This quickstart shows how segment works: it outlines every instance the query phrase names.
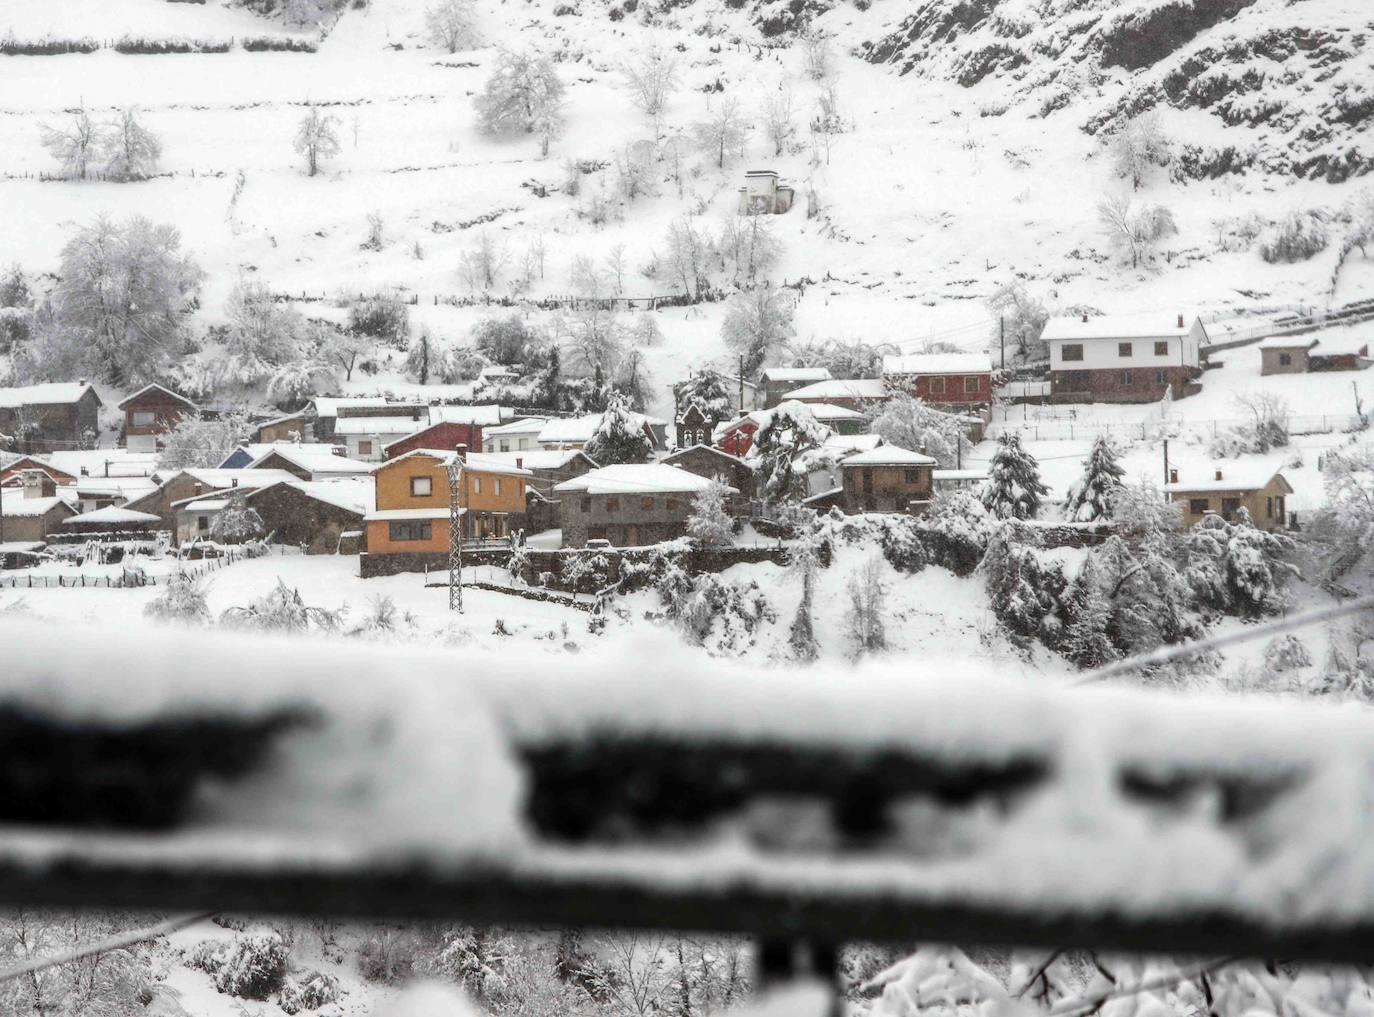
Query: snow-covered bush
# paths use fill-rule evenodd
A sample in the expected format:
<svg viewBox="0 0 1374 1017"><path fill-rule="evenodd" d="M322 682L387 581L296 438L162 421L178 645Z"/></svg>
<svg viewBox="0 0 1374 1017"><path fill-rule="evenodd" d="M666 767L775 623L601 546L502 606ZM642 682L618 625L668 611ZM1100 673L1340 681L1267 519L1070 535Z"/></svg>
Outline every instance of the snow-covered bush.
<svg viewBox="0 0 1374 1017"><path fill-rule="evenodd" d="M1219 458L1232 458L1245 454L1262 454L1289 445L1289 409L1286 400L1272 392L1242 392L1233 397L1236 406L1246 417L1245 422L1215 435L1210 446L1213 456Z"/></svg>
<svg viewBox="0 0 1374 1017"><path fill-rule="evenodd" d="M1297 574L1297 569L1282 558L1296 546L1291 538L1254 527L1243 507L1235 524L1215 514L1206 516L1190 530L1186 543L1187 562L1185 576L1199 605L1222 613L1254 618L1279 612L1285 606L1283 587L1288 579Z"/></svg>
<svg viewBox="0 0 1374 1017"><path fill-rule="evenodd" d="M343 610L335 611L306 605L298 591L287 586L279 577L276 586L265 596L254 600L244 606L231 607L222 613L220 619L222 624L236 628L268 632L304 632L311 628L327 631L337 630L342 622Z"/></svg>
<svg viewBox="0 0 1374 1017"><path fill-rule="evenodd" d="M742 584L723 582L713 575L703 575L693 579L677 568L670 568L660 582L658 589L665 616L679 623L688 641L720 653L737 652L752 644L761 623L776 621L775 611L756 582Z"/></svg>
<svg viewBox="0 0 1374 1017"><path fill-rule="evenodd" d="M734 522L727 510L727 488L717 481L713 481L694 497L692 509L687 521L687 533L695 542L708 547L729 547L733 545L733 532Z"/></svg>
<svg viewBox="0 0 1374 1017"><path fill-rule="evenodd" d="M190 965L208 973L218 991L238 998L264 1000L281 987L285 978L289 947L281 935L273 930L238 934L229 940L210 940L201 943L193 949L189 959Z"/></svg>
<svg viewBox="0 0 1374 1017"><path fill-rule="evenodd" d="M216 542L228 544L238 544L264 535L265 526L258 512L246 503L246 494L240 490L232 494L224 508L212 519L210 527L210 538Z"/></svg>
<svg viewBox="0 0 1374 1017"><path fill-rule="evenodd" d="M1120 535L1140 539L1153 534L1172 534L1181 527L1182 513L1180 506L1161 492L1151 479L1144 478L1136 482L1122 484L1116 487L1111 496L1109 517Z"/></svg>
<svg viewBox="0 0 1374 1017"><path fill-rule="evenodd" d="M1134 190L1139 190L1154 167L1167 167L1172 159L1170 142L1163 129L1158 113L1153 111L1133 118L1110 140L1109 147L1114 172L1117 176L1130 180Z"/></svg>
<svg viewBox="0 0 1374 1017"><path fill-rule="evenodd" d="M922 452L936 459L940 468L953 468L962 459L960 449L965 456L973 448L967 438L966 425L958 416L935 408L905 393L897 393L883 403L870 423L870 431L880 436L889 444L912 451Z"/></svg>
<svg viewBox="0 0 1374 1017"><path fill-rule="evenodd" d="M180 570L169 575L156 597L145 606L144 616L162 621L169 621L187 624L204 624L209 622L210 616L204 589L200 583Z"/></svg>
<svg viewBox="0 0 1374 1017"><path fill-rule="evenodd" d="M1270 263L1290 263L1307 260L1327 247L1329 238L1325 224L1314 212L1294 212L1264 231L1261 237L1258 250L1262 259Z"/></svg>
<svg viewBox="0 0 1374 1017"><path fill-rule="evenodd" d="M409 309L402 297L398 294L379 294L350 302L348 306L348 323L347 332L353 335L372 338L382 345L395 349L407 349L410 330Z"/></svg>
<svg viewBox="0 0 1374 1017"><path fill-rule="evenodd" d="M343 994L337 976L314 970L297 975L287 975L279 994L278 1005L287 1015L295 1015L303 1011L313 1011L338 1001Z"/></svg>
<svg viewBox="0 0 1374 1017"><path fill-rule="evenodd" d="M391 985L408 980L415 972L421 944L416 933L409 929L393 927L376 927L370 931L358 946L356 958L358 973L368 981Z"/></svg>
<svg viewBox="0 0 1374 1017"><path fill-rule="evenodd" d="M926 551L929 563L941 566L960 576L965 576L973 572L981 561L997 525L995 517L991 516L976 495L965 489L937 496L926 514L918 519L916 527Z"/></svg>
<svg viewBox="0 0 1374 1017"><path fill-rule="evenodd" d="M989 470L989 477L983 490L982 503L989 512L1000 518L1030 519L1038 513L1043 496L1048 493L1048 488L1041 482L1038 461L1021 447L1019 436L1011 431L1000 436Z"/></svg>
<svg viewBox="0 0 1374 1017"><path fill-rule="evenodd" d="M1088 459L1084 461L1084 473L1070 488L1065 506L1065 519L1078 522L1092 522L1109 516L1113 500L1122 483L1125 472L1119 463L1116 450L1107 435L1101 435L1094 442Z"/></svg>
<svg viewBox="0 0 1374 1017"><path fill-rule="evenodd" d="M923 537L922 520L905 514L872 513L851 517L834 508L830 514L822 518L814 530L812 539L851 546L870 547L876 544L880 547L884 558L897 571L914 574L925 568L929 560Z"/></svg>

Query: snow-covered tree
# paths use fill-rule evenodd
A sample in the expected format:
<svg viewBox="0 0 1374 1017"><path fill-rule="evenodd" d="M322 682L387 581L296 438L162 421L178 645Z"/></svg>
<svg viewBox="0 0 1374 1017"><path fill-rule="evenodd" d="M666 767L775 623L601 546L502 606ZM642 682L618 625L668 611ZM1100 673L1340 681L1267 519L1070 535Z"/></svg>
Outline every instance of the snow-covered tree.
<svg viewBox="0 0 1374 1017"><path fill-rule="evenodd" d="M1142 259L1148 259L1157 243L1164 238L1178 232L1173 215L1166 207L1156 204L1136 208L1128 196L1108 199L1098 205L1098 216L1101 230L1111 245L1130 258L1132 268L1138 267Z"/></svg>
<svg viewBox="0 0 1374 1017"><path fill-rule="evenodd" d="M491 290L504 270L508 257L508 251L489 230L478 231L477 242L460 255L459 272L470 289Z"/></svg>
<svg viewBox="0 0 1374 1017"><path fill-rule="evenodd" d="M789 400L763 413L749 453L750 458L758 463L760 489L768 500L775 502L787 500L797 493L798 478L794 473L793 464L802 453L818 447L832 434L829 428L819 422L806 404Z"/></svg>
<svg viewBox="0 0 1374 1017"><path fill-rule="evenodd" d="M982 498L983 505L994 515L1000 518L1030 519L1038 513L1043 496L1048 493L1048 488L1041 482L1038 464L1034 457L1023 449L1018 434L1008 432L1001 435L990 466L989 478L984 487Z"/></svg>
<svg viewBox="0 0 1374 1017"><path fill-rule="evenodd" d="M1088 458L1084 463L1084 473L1070 487L1065 506L1065 519L1079 522L1090 522L1106 518L1111 514L1111 507L1116 494L1122 485L1125 472L1119 463L1116 450L1106 434L1096 437Z"/></svg>
<svg viewBox="0 0 1374 1017"><path fill-rule="evenodd" d="M265 284L243 278L231 292L226 307L229 324L225 332L217 388L254 385L283 365L299 360L304 356L303 338L304 324L300 314L289 306L278 302Z"/></svg>
<svg viewBox="0 0 1374 1017"><path fill-rule="evenodd" d="M1109 150L1115 174L1131 181L1133 190L1140 190L1154 167L1167 167L1172 158L1171 147L1157 112L1151 111L1131 118L1127 123L1109 142Z"/></svg>
<svg viewBox="0 0 1374 1017"><path fill-rule="evenodd" d="M1190 530L1186 542L1187 560L1185 576L1199 604L1224 613L1254 618L1279 612L1285 604L1283 588L1288 578L1297 574L1296 568L1282 558L1296 546L1291 538L1259 529L1252 524L1243 507L1234 524L1215 514L1207 515Z"/></svg>
<svg viewBox="0 0 1374 1017"><path fill-rule="evenodd" d="M687 534L699 544L709 547L728 547L733 545L733 520L727 509L728 490L723 484L713 480L709 485L695 496L692 509L687 522Z"/></svg>
<svg viewBox="0 0 1374 1017"><path fill-rule="evenodd" d="M540 141L542 154L547 155L552 138L561 133L563 122L564 87L550 58L529 51L503 50L499 55L494 69L483 90L474 100L480 129L485 133L495 135L518 133L534 134Z"/></svg>
<svg viewBox="0 0 1374 1017"><path fill-rule="evenodd" d="M360 359L375 346L374 339L350 330L335 328L325 328L321 334L318 354L322 361L343 371L346 381L351 380L352 373L356 368Z"/></svg>
<svg viewBox="0 0 1374 1017"><path fill-rule="evenodd" d="M775 91L771 92L762 104L761 115L769 141L773 144L775 158L784 155L797 133L792 94L785 84L780 83Z"/></svg>
<svg viewBox="0 0 1374 1017"><path fill-rule="evenodd" d="M412 341L407 351L405 367L407 376L422 385L428 384L435 356L434 342L427 328L421 328Z"/></svg>
<svg viewBox="0 0 1374 1017"><path fill-rule="evenodd" d="M1109 634L1112 614L1108 592L1104 589L1099 567L1094 556L1090 555L1085 558L1079 573L1066 589L1064 600L1066 612L1071 620L1064 638L1064 655L1080 667L1087 669L1099 667L1120 656Z"/></svg>
<svg viewBox="0 0 1374 1017"><path fill-rule="evenodd" d="M1374 444L1360 443L1327 454L1321 463L1325 500L1322 516L1347 546L1363 549L1374 546Z"/></svg>
<svg viewBox="0 0 1374 1017"><path fill-rule="evenodd" d="M815 660L819 652L819 645L815 635L812 615L815 585L819 564L815 540L810 537L814 527L804 528L800 539L795 542L789 554L788 565L790 576L801 583L802 595L789 630L788 644L793 660L805 663Z"/></svg>
<svg viewBox="0 0 1374 1017"><path fill-rule="evenodd" d="M998 287L986 303L994 323L990 339L1000 344L1004 343L1023 360L1048 359L1048 345L1040 340L1050 315L1043 302L1031 294L1020 280L1014 280Z"/></svg>
<svg viewBox="0 0 1374 1017"><path fill-rule="evenodd" d="M203 585L183 571L178 570L169 575L156 597L145 606L144 613L149 618L186 624L206 624L211 619Z"/></svg>
<svg viewBox="0 0 1374 1017"><path fill-rule="evenodd" d="M191 468L210 468L218 466L238 445L245 441L250 430L245 413L235 412L210 419L189 415L181 418L175 427L163 437L163 447L158 459L158 469L166 471Z"/></svg>
<svg viewBox="0 0 1374 1017"><path fill-rule="evenodd" d="M847 608L845 618L846 633L856 656L886 649L886 607L887 585L884 579L883 560L875 554L853 571L846 582Z"/></svg>
<svg viewBox="0 0 1374 1017"><path fill-rule="evenodd" d="M727 305L721 328L721 335L728 349L743 359L745 374L752 374L763 364L767 357L782 347L795 334L792 322L795 305L789 295L767 284L735 294Z"/></svg>
<svg viewBox="0 0 1374 1017"><path fill-rule="evenodd" d="M1133 538L1144 538L1154 535L1171 535L1180 528L1182 517L1180 506L1162 493L1151 479L1144 478L1136 482L1124 483L1116 488L1111 498L1109 515L1121 535Z"/></svg>
<svg viewBox="0 0 1374 1017"><path fill-rule="evenodd" d="M86 179L93 165L101 158L105 143L103 132L85 109L81 109L74 113L70 122L65 128L54 128L47 125L40 125L41 143L59 163L64 176L75 179Z"/></svg>
<svg viewBox="0 0 1374 1017"><path fill-rule="evenodd" d="M210 528L211 539L217 542L232 544L240 543L263 536L265 532L265 526L258 512L246 503L246 494L240 490L230 495L227 503L213 519Z"/></svg>
<svg viewBox="0 0 1374 1017"><path fill-rule="evenodd" d="M474 0L440 0L425 11L425 24L430 40L451 54L455 53L460 49L472 47L476 40L476 13Z"/></svg>
<svg viewBox="0 0 1374 1017"><path fill-rule="evenodd" d="M1035 547L1017 542L1012 532L1004 528L992 538L979 568L984 576L992 611L1014 636L1037 640L1054 649L1062 646L1065 634L1067 613L1065 595L1068 585L1061 562Z"/></svg>
<svg viewBox="0 0 1374 1017"><path fill-rule="evenodd" d="M584 448L585 453L599 465L606 466L627 463L643 463L651 460L653 445L644 429L642 416L630 408L628 400L622 395L616 394L611 396L609 404Z"/></svg>
<svg viewBox="0 0 1374 1017"><path fill-rule="evenodd" d="M714 110L709 111L707 118L693 125L695 135L704 149L711 152L719 168L723 168L728 154L741 147L744 139L745 124L738 102L730 97L721 100Z"/></svg>
<svg viewBox="0 0 1374 1017"><path fill-rule="evenodd" d="M656 133L664 112L679 82L678 59L672 52L664 50L656 44L651 44L642 52L628 61L622 69L632 104L648 118Z"/></svg>
<svg viewBox="0 0 1374 1017"><path fill-rule="evenodd" d="M267 632L300 633L312 628L327 631L337 630L342 620L343 612L306 605L298 590L290 588L279 578L276 586L269 593L242 606L231 607L221 614L220 623L229 627Z"/></svg>
<svg viewBox="0 0 1374 1017"><path fill-rule="evenodd" d="M293 144L295 151L305 158L308 175L312 177L318 174L322 163L337 156L342 149L337 134L338 121L336 117L322 113L318 106L310 105L308 114L300 120Z"/></svg>
<svg viewBox="0 0 1374 1017"><path fill-rule="evenodd" d="M967 437L966 425L958 416L934 408L907 393L897 393L878 406L869 429L891 445L933 456L941 468L953 468L967 456L972 447Z"/></svg>
<svg viewBox="0 0 1374 1017"><path fill-rule="evenodd" d="M723 265L729 269L736 284L754 284L774 266L782 254L782 245L773 229L770 216L761 213L731 216L727 219L717 248Z"/></svg>
<svg viewBox="0 0 1374 1017"><path fill-rule="evenodd" d="M162 148L159 138L140 123L138 108L133 107L124 109L108 128L105 145L107 156L106 172L116 180L135 180L144 179L156 172L157 164L161 156Z"/></svg>
<svg viewBox="0 0 1374 1017"><path fill-rule="evenodd" d="M695 402L709 420L721 420L730 416L736 410L736 393L733 383L719 371L708 367L673 386L674 399L678 414L684 412Z"/></svg>
<svg viewBox="0 0 1374 1017"><path fill-rule="evenodd" d="M74 354L94 376L128 387L155 379L184 333L184 316L194 300L204 274L187 253L181 252L179 232L170 225L157 225L139 216L118 225L103 216L90 226L80 228L63 248L59 283L53 293L55 334L80 345Z"/></svg>
<svg viewBox="0 0 1374 1017"><path fill-rule="evenodd" d="M710 285L710 262L713 251L710 238L698 228L693 217L683 216L671 222L666 239L666 254L664 262L673 282L680 283L686 296L696 300Z"/></svg>

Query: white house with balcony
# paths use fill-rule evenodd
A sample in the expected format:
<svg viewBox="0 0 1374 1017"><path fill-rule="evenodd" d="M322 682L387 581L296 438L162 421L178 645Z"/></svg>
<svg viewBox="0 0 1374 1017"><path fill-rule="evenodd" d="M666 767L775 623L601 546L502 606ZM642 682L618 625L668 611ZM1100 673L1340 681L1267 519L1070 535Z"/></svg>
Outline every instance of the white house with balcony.
<svg viewBox="0 0 1374 1017"><path fill-rule="evenodd" d="M1042 336L1050 350L1051 401L1059 402L1151 402L1162 398L1167 389L1177 398L1198 392L1195 380L1202 371L1201 348L1205 333L1198 318L1183 313L1129 315L1056 317L1048 321Z"/></svg>

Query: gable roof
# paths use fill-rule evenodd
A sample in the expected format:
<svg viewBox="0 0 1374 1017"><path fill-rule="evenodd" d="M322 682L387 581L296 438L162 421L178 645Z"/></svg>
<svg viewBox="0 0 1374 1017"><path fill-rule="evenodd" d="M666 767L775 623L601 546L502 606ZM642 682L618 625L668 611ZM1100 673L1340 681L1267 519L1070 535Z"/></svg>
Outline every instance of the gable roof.
<svg viewBox="0 0 1374 1017"><path fill-rule="evenodd" d="M848 456L841 461L841 466L850 467L892 465L906 466L927 465L935 465L937 460L931 456L892 445L883 445Z"/></svg>
<svg viewBox="0 0 1374 1017"><path fill-rule="evenodd" d="M108 507L69 517L63 520L63 525L113 524L156 523L161 521L161 516L114 506Z"/></svg>
<svg viewBox="0 0 1374 1017"><path fill-rule="evenodd" d="M36 469L48 473L56 481L59 476L73 482L77 479L76 475L58 467L43 457L32 454L22 454L7 458L0 454L0 472L13 470Z"/></svg>
<svg viewBox="0 0 1374 1017"><path fill-rule="evenodd" d="M245 497L248 502L276 488L290 488L314 500L360 515L365 515L375 510L375 483L368 476L320 481L303 481L295 478L279 481L254 490Z"/></svg>
<svg viewBox="0 0 1374 1017"><path fill-rule="evenodd" d="M888 398L890 394L884 381L880 379L832 379L818 382L785 393L784 400L831 399L879 400Z"/></svg>
<svg viewBox="0 0 1374 1017"><path fill-rule="evenodd" d="M325 454L301 450L313 448L309 445L300 445L292 443L282 443L273 447L253 461L248 468L255 469L263 462L273 456L279 456L299 468L314 473L321 473L347 475L360 475L370 473L373 469L372 464L331 453ZM330 446L313 446L326 449Z"/></svg>
<svg viewBox="0 0 1374 1017"><path fill-rule="evenodd" d="M676 451L662 460L664 464L675 465L674 461L684 456L688 453L703 451L724 459L739 467L750 468L744 460L712 445L704 444L696 444Z"/></svg>
<svg viewBox="0 0 1374 1017"><path fill-rule="evenodd" d="M428 407L430 426L443 423L478 425L484 428L501 425L501 406L493 404L485 405L436 405Z"/></svg>
<svg viewBox="0 0 1374 1017"><path fill-rule="evenodd" d="M406 436L416 432L417 428L427 428L424 417L417 419L411 416L360 416L358 417L339 417L335 419L334 430L335 435L377 436L394 434L400 436Z"/></svg>
<svg viewBox="0 0 1374 1017"><path fill-rule="evenodd" d="M0 408L17 408L27 405L49 405L72 404L78 402L89 392L95 395L97 403L104 405L91 384L79 382L59 382L55 383L44 383L26 386L0 387Z"/></svg>
<svg viewBox="0 0 1374 1017"><path fill-rule="evenodd" d="M947 374L983 374L992 372L992 358L988 353L949 353L888 355L883 358L883 374L912 375L921 376Z"/></svg>
<svg viewBox="0 0 1374 1017"><path fill-rule="evenodd" d="M481 453L482 458L494 462L502 462L513 466L518 459L526 470L560 469L576 458L584 459L593 468L598 468L598 464L581 449L534 449L517 451Z"/></svg>
<svg viewBox="0 0 1374 1017"><path fill-rule="evenodd" d="M1085 318L1081 316L1063 316L1051 318L1044 328L1041 338L1047 340L1139 339L1181 337L1190 333L1197 319L1194 315L1164 312L1149 312L1129 315L1105 315Z"/></svg>
<svg viewBox="0 0 1374 1017"><path fill-rule="evenodd" d="M128 396L117 405L116 409L125 409L128 405L141 396L147 393L156 391L170 397L174 400L194 410L198 408L196 404L184 396L158 383L149 383Z"/></svg>
<svg viewBox="0 0 1374 1017"><path fill-rule="evenodd" d="M550 419L546 417L524 417L498 426L484 427L483 432L483 438L517 434L537 434Z"/></svg>
<svg viewBox="0 0 1374 1017"><path fill-rule="evenodd" d="M509 454L493 454L470 452L462 457L465 472L491 473L516 476L534 476L529 468L518 468L503 461L500 456ZM413 450L374 466L372 472L380 472L397 464L416 457L426 457L434 460L447 469L451 465L460 457L456 450L427 449L421 448Z"/></svg>
<svg viewBox="0 0 1374 1017"><path fill-rule="evenodd" d="M1282 463L1274 460L1228 460L1219 466L1214 462L1204 470L1198 470L1196 479L1191 479L1184 468L1179 469L1180 481L1167 483L1161 489L1166 493L1217 492L1232 491L1259 491L1277 477L1290 494L1293 489L1281 473ZM1217 479L1216 472L1221 472L1221 479Z"/></svg>
<svg viewBox="0 0 1374 1017"><path fill-rule="evenodd" d="M824 367L771 367L763 370L759 377L766 381L793 382L804 384L826 380L832 377L828 369Z"/></svg>
<svg viewBox="0 0 1374 1017"><path fill-rule="evenodd" d="M209 488L216 489L237 487L241 488L254 489L282 481L297 479L294 475L284 470L268 468L257 469L249 468L197 468L193 467L176 471L162 486L171 483L177 476L186 475Z"/></svg>
<svg viewBox="0 0 1374 1017"><path fill-rule="evenodd" d="M695 493L705 490L713 481L677 467L660 463L647 464L623 464L599 468L584 475L556 485L554 490L558 492L583 493L598 495L620 494ZM739 493L732 488L726 488L733 493Z"/></svg>
<svg viewBox="0 0 1374 1017"><path fill-rule="evenodd" d="M33 518L40 517L57 508L63 508L70 514L75 514L76 510L64 500L55 496L49 497L29 498L6 496L0 504L0 516L7 518Z"/></svg>

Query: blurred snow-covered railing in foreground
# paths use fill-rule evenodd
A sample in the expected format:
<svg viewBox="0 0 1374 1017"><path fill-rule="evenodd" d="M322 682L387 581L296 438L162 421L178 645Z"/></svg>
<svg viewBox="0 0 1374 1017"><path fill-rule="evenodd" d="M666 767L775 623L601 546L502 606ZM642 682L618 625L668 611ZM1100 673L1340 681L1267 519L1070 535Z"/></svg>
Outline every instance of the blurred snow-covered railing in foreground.
<svg viewBox="0 0 1374 1017"><path fill-rule="evenodd" d="M1374 839L1371 835L1374 716L1349 708L1156 695L1110 688L1066 689L1032 677L990 678L975 664L923 659L760 672L653 639L584 654L408 650L401 647L258 639L196 630L71 631L12 617L0 624L0 903L461 918L476 923L637 927L751 933L769 944L808 941L821 968L831 947L848 939L1000 943L1364 961L1374 924Z"/></svg>

